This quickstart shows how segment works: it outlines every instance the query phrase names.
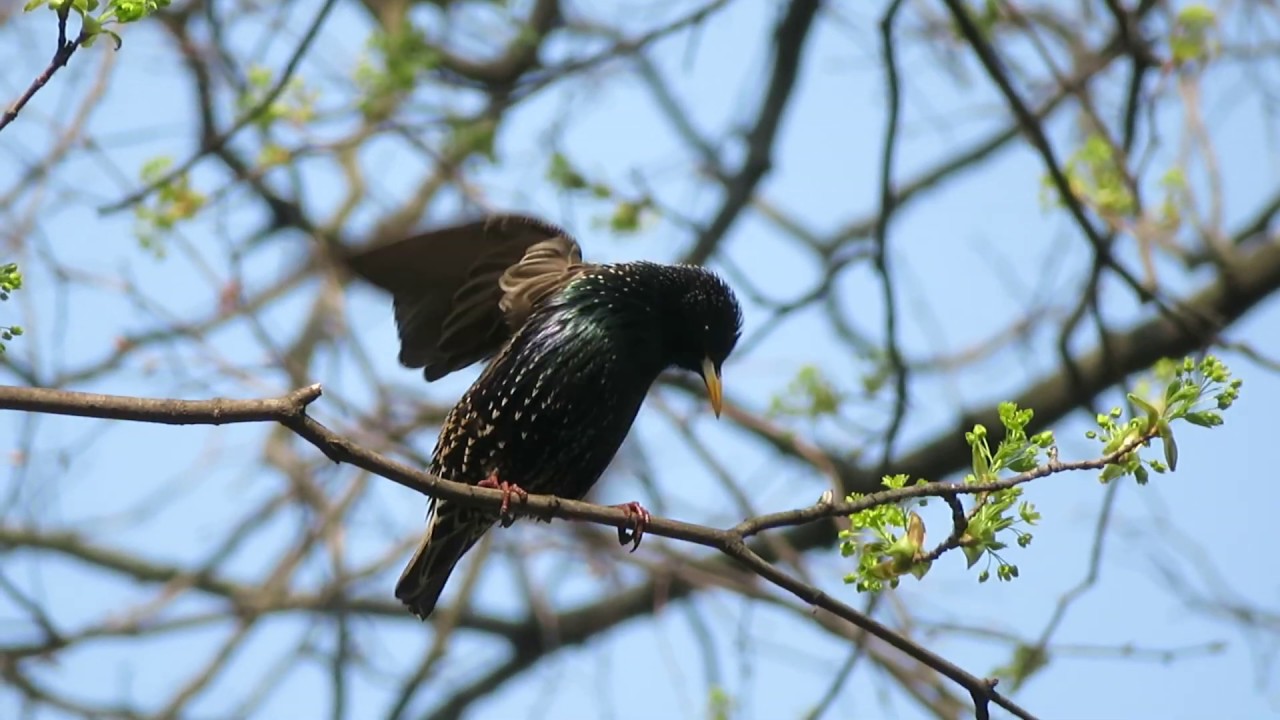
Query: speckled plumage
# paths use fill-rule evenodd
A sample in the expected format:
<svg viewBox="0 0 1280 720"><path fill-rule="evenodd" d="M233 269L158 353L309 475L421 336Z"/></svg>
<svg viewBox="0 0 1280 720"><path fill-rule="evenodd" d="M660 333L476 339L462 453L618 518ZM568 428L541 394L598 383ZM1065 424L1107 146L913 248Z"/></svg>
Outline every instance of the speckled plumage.
<svg viewBox="0 0 1280 720"><path fill-rule="evenodd" d="M493 315L471 309L474 317L483 319L471 332L499 337L500 345L471 343L466 358L491 350L497 354L448 415L439 436L429 471L450 480L475 484L496 478L532 492L577 499L584 496L605 470L625 438L650 387L660 372L673 366L715 376L713 396L719 403L719 369L737 341L742 316L734 294L720 278L704 268L639 262L610 265L582 264L574 241L560 229L536 220L511 215L469 225L474 231L467 242L484 243L487 228L524 229L523 253L509 267L520 271L483 272L479 283L461 279L450 302L457 307L468 283L488 288L498 276L499 291L483 296L497 305L509 324L505 334L492 332ZM428 533L397 585L396 594L415 614L425 618L434 608L451 570L465 552L500 518L497 511L433 501ZM402 346L401 359L407 366L405 347L419 347L411 361L445 357L422 345L423 334L442 339L447 333L412 325L413 314L401 310L413 306L418 317L447 317L451 312L421 304L408 279L414 247L441 251L429 234L375 251L389 258L393 249L402 260L382 265L396 268L399 283L371 271L358 255L351 262L358 273L394 292ZM532 300L522 307L512 307L522 289ZM451 358L438 364L455 370L458 362ZM468 327L454 327L454 341ZM508 248L507 262L517 254ZM473 268L485 264L472 258Z"/></svg>

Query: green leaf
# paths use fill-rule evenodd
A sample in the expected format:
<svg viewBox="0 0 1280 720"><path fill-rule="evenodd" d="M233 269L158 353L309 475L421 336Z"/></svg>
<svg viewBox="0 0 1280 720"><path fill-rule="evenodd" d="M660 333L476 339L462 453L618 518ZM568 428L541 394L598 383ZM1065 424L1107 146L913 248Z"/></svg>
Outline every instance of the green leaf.
<svg viewBox="0 0 1280 720"><path fill-rule="evenodd" d="M1190 5L1182 9L1177 16L1177 20L1179 24L1189 28L1203 28L1215 22L1216 16L1213 10L1206 6L1198 5Z"/></svg>
<svg viewBox="0 0 1280 720"><path fill-rule="evenodd" d="M917 580L922 579L928 573L931 568L932 562L915 562L909 569L909 573L914 576Z"/></svg>
<svg viewBox="0 0 1280 720"><path fill-rule="evenodd" d="M1171 406L1176 404L1189 402L1193 403L1198 400L1201 394L1200 388L1195 385L1185 385L1174 394L1170 401Z"/></svg>
<svg viewBox="0 0 1280 720"><path fill-rule="evenodd" d="M1140 485L1146 485L1149 480L1149 473L1146 467L1139 465L1134 471L1134 475L1136 482Z"/></svg>
<svg viewBox="0 0 1280 720"><path fill-rule="evenodd" d="M1191 5L1181 10L1176 17L1176 23L1170 38L1170 46L1174 60L1179 63L1207 59L1216 48L1210 35L1210 31L1216 23L1216 14L1205 5Z"/></svg>
<svg viewBox="0 0 1280 720"><path fill-rule="evenodd" d="M732 699L724 689L718 686L713 686L710 691L708 702L708 714L711 720L729 720L733 704Z"/></svg>
<svg viewBox="0 0 1280 720"><path fill-rule="evenodd" d="M1107 483L1126 474L1126 470L1122 465L1116 464L1110 464L1104 468L1100 476L1100 482Z"/></svg>
<svg viewBox="0 0 1280 720"><path fill-rule="evenodd" d="M971 442L972 458L972 467L975 476L979 482L986 482L990 473L990 466L986 457L987 451L985 439L985 430L981 425L977 425L973 434L974 438Z"/></svg>
<svg viewBox="0 0 1280 720"><path fill-rule="evenodd" d="M768 414L775 416L786 416L809 419L814 419L837 414L846 398L846 394L821 372L816 366L807 365L800 368L795 378L789 383L785 391L772 399Z"/></svg>
<svg viewBox="0 0 1280 720"><path fill-rule="evenodd" d="M1009 469L1019 473L1031 471L1038 466L1037 458L1032 454L1028 453L1012 460L1006 465Z"/></svg>
<svg viewBox="0 0 1280 720"><path fill-rule="evenodd" d="M627 201L619 203L610 219L610 229L616 232L634 232L640 228L640 216L643 206L639 203Z"/></svg>
<svg viewBox="0 0 1280 720"><path fill-rule="evenodd" d="M556 152L551 155L547 176L548 180L553 184L565 190L576 190L589 187L585 177L573 167L566 155Z"/></svg>
<svg viewBox="0 0 1280 720"><path fill-rule="evenodd" d="M1145 412L1150 426L1154 426L1160 419L1160 411L1148 402L1135 394L1129 393L1127 397L1140 411Z"/></svg>
<svg viewBox="0 0 1280 720"><path fill-rule="evenodd" d="M1209 411L1198 411L1185 414L1184 419L1194 425L1207 428L1212 428L1222 424L1224 419L1217 412Z"/></svg>
<svg viewBox="0 0 1280 720"><path fill-rule="evenodd" d="M890 557L893 561L895 566L905 567L911 563L918 552L919 548L908 535L904 534L896 539L889 547L885 549L884 554Z"/></svg>
<svg viewBox="0 0 1280 720"><path fill-rule="evenodd" d="M1178 456L1178 449L1170 426L1167 421L1159 421L1159 435L1163 444L1165 462L1170 470L1176 471Z"/></svg>

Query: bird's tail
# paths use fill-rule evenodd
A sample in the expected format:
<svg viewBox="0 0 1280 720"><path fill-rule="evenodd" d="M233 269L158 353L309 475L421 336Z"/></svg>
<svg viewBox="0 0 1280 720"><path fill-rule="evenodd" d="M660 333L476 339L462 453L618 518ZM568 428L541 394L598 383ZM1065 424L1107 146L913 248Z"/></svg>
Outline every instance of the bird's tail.
<svg viewBox="0 0 1280 720"><path fill-rule="evenodd" d="M452 571L460 559L483 535L495 521L471 508L455 507L442 501L434 507L428 528L417 551L403 572L395 588L395 594L416 616L425 619L432 613Z"/></svg>

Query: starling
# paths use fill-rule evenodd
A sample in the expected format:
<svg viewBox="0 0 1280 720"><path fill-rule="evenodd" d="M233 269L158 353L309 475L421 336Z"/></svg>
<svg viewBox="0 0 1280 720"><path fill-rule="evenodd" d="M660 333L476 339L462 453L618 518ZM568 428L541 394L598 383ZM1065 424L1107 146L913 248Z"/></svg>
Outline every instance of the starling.
<svg viewBox="0 0 1280 720"><path fill-rule="evenodd" d="M500 215L427 233L349 256L348 263L356 274L391 293L401 348L398 360L406 367L421 368L429 382L488 357L493 359L444 420L429 471L448 480L501 489L505 495L500 510L432 500L427 533L396 586L396 596L424 620L433 610L450 573L464 554L499 520L509 525L508 506L512 495L545 494L580 500L605 471L630 429L651 384L664 369L678 367L701 375L717 417L722 406L720 368L738 341L742 313L733 291L715 274L701 267L637 262L604 265L583 263L579 245L566 231L540 220L516 215ZM620 541L638 544L649 514L637 503L625 503L633 528L618 531Z"/></svg>

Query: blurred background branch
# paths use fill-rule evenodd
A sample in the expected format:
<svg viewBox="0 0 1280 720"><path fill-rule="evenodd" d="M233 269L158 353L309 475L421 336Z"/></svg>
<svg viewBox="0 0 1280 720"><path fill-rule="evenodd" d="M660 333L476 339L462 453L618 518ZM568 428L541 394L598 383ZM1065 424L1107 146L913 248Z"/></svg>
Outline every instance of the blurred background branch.
<svg viewBox="0 0 1280 720"><path fill-rule="evenodd" d="M0 135L0 268L16 262L22 289L0 305L0 328L22 327L0 356L0 382L14 387L156 398L275 397L320 382L326 394L309 412L352 445L423 468L440 422L473 373L428 385L398 365L386 298L347 284L328 259L334 245L362 245L493 209L529 211L569 227L592 258L706 262L727 276L748 307L743 343L726 370L726 414L715 423L696 380L664 376L593 501L640 500L663 517L709 528L879 488L883 473L952 482L973 470L966 430L1001 427L1000 400L1036 410L1027 433L1053 427L1064 458L1096 457L1095 416L1152 387L1155 362L1213 350L1248 381L1245 395L1217 432L1178 431L1179 471L1142 486L1060 478L1026 486L1042 517L1015 582L979 584L954 552L870 602L842 580L856 568L838 552L844 516L764 533L750 547L764 563L979 677L992 676L1020 706L1069 717L1264 715L1280 705L1274 678L1280 595L1255 550L1278 540L1268 496L1271 402L1279 401L1280 175L1275 136L1280 20L1270 3L1067 2L569 2L565 0L300 0L269 2L102 3L90 16L150 8L85 48L77 15L0 2L5 98L28 98ZM653 536L632 556L618 550L612 531L583 523L519 523L478 545L430 625L418 624L390 596L395 577L424 527L422 496L329 460L287 428L257 423L150 431L135 424L9 412L0 414L0 717L967 717L971 698L932 668L809 603L775 591L721 553ZM936 501L920 511L937 545L951 532L955 509Z"/></svg>

